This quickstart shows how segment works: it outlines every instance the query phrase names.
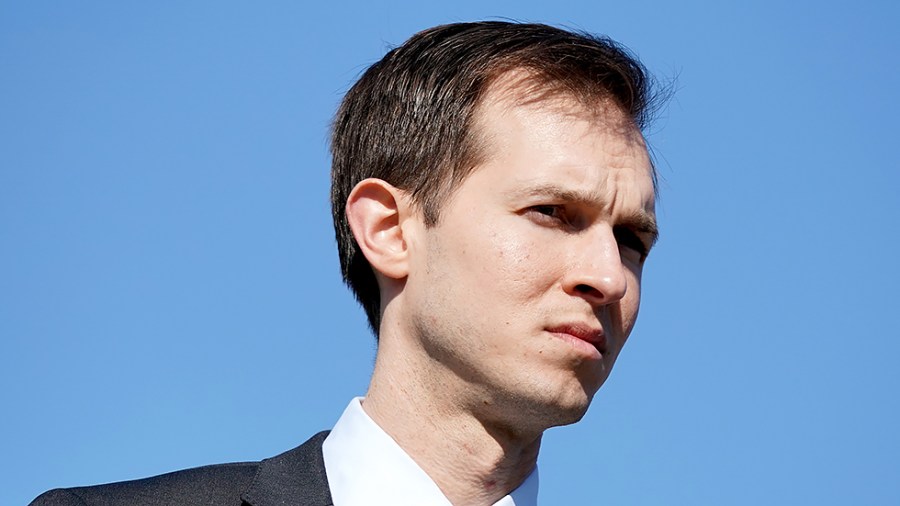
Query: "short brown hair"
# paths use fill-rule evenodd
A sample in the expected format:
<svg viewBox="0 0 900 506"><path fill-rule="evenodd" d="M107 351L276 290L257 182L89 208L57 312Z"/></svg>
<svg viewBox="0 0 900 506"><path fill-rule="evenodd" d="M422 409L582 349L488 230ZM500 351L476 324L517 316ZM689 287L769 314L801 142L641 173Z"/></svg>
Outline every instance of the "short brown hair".
<svg viewBox="0 0 900 506"><path fill-rule="evenodd" d="M487 21L444 25L419 32L369 68L344 97L335 118L332 135L332 211L343 277L365 310L372 329L377 337L381 315L380 291L373 270L361 252L352 233L344 210L349 195L357 183L366 178L379 178L408 193L422 211L426 225L434 225L439 219L441 205L478 163L479 149L471 128L477 108L492 82L505 73L522 69L529 75L535 94L564 93L586 104L610 99L642 129L647 125L654 100L652 81L642 64L620 45L610 39L539 24Z"/></svg>

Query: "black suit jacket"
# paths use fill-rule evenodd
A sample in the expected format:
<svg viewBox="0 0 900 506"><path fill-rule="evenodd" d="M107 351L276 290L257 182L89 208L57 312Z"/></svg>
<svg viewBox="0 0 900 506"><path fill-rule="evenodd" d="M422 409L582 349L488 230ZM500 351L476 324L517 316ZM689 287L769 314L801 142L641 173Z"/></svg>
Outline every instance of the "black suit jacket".
<svg viewBox="0 0 900 506"><path fill-rule="evenodd" d="M328 433L322 431L300 446L274 457L257 462L214 465L180 471L144 479L94 486L51 490L36 498L29 506L192 506L196 505L213 506L331 506L332 502L324 467L321 445Z"/></svg>

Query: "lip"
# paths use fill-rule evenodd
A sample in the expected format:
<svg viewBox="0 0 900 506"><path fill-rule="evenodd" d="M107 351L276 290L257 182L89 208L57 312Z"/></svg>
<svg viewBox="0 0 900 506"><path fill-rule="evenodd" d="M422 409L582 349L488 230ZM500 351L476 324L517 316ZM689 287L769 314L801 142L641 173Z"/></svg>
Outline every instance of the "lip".
<svg viewBox="0 0 900 506"><path fill-rule="evenodd" d="M606 355L607 351L607 343L604 331L600 328L581 323L570 323L547 328L548 332L555 334L561 337L568 337L589 343L602 355Z"/></svg>

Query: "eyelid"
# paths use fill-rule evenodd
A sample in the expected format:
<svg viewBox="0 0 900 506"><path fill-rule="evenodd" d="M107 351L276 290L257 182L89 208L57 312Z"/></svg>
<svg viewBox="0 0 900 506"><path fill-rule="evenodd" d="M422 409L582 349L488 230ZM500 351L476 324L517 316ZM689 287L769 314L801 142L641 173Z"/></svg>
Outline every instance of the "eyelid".
<svg viewBox="0 0 900 506"><path fill-rule="evenodd" d="M554 204L534 204L536 205L531 205L525 208L523 212L535 212L542 215L548 215L548 213L542 211L549 210L558 213L562 210L562 206Z"/></svg>
<svg viewBox="0 0 900 506"><path fill-rule="evenodd" d="M562 224L567 226L571 224L570 215L566 206L562 204L537 204L528 207L525 212L534 212L546 219L554 220ZM553 213L542 212L545 210L551 210Z"/></svg>

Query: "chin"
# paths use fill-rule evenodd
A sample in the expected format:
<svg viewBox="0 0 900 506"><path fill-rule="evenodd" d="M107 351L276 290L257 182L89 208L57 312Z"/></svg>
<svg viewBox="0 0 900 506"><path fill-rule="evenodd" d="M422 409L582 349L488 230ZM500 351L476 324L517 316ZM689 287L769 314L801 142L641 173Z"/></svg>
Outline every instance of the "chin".
<svg viewBox="0 0 900 506"><path fill-rule="evenodd" d="M582 394L582 396L559 403L554 410L556 414L555 418L555 422L547 426L549 427L567 425L575 423L581 420L585 415L591 403L593 395Z"/></svg>
<svg viewBox="0 0 900 506"><path fill-rule="evenodd" d="M507 383L505 388L496 388L487 395L490 400L481 404L480 408L488 408L483 413L488 418L511 431L538 435L548 428L576 423L584 417L596 393L607 377L606 370L586 367L574 372L570 369L562 372L558 370L548 374L533 374L515 383Z"/></svg>
<svg viewBox="0 0 900 506"><path fill-rule="evenodd" d="M563 391L543 391L544 395L535 395L534 391L530 392L531 395L521 397L515 401L516 407L510 412L515 413L514 420L510 420L510 425L531 432L539 433L551 427L568 425L578 422L585 416L593 397L593 392L584 390L580 385L573 385Z"/></svg>
<svg viewBox="0 0 900 506"><path fill-rule="evenodd" d="M574 378L570 378L562 384L556 386L556 390L546 397L545 413L549 427L573 424L581 420L587 412L596 393L605 382L608 376L606 368L605 372L595 370L590 373Z"/></svg>

